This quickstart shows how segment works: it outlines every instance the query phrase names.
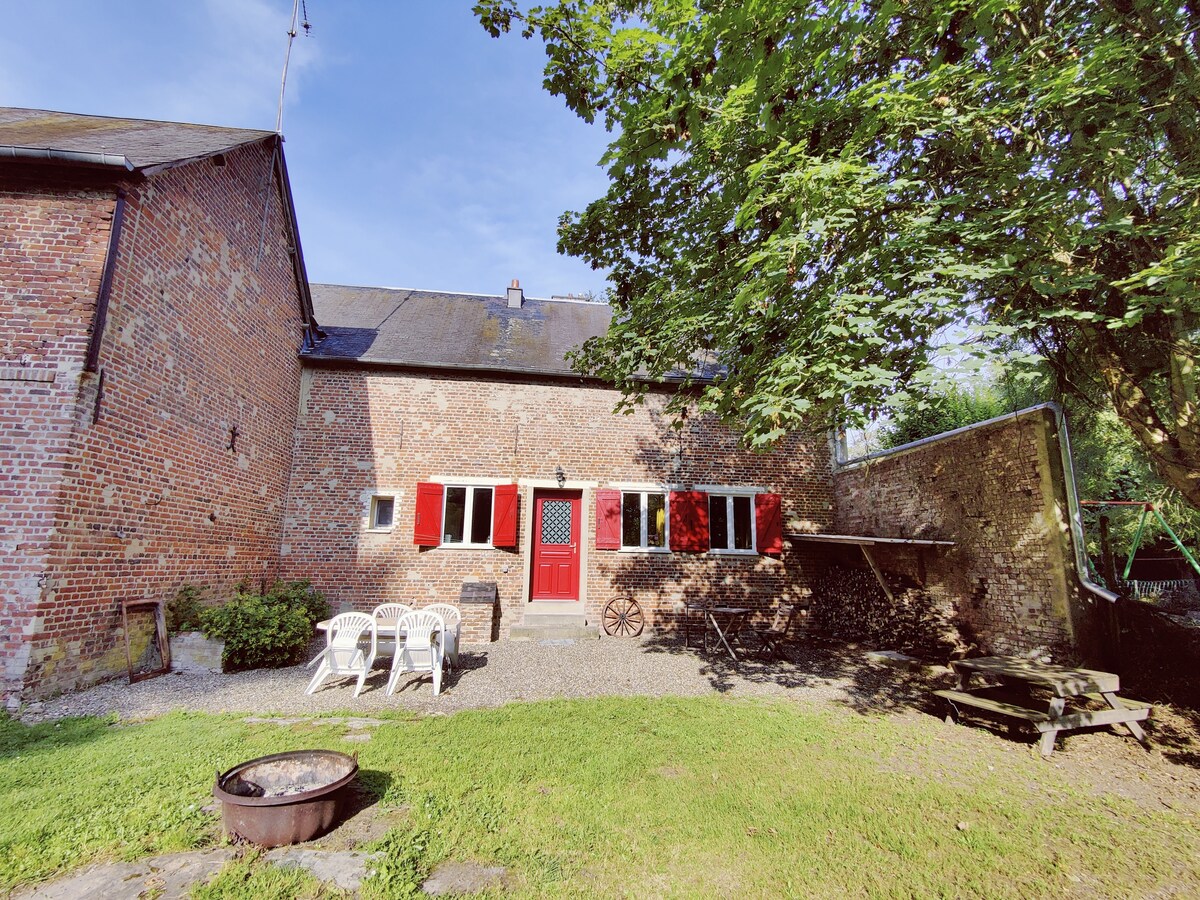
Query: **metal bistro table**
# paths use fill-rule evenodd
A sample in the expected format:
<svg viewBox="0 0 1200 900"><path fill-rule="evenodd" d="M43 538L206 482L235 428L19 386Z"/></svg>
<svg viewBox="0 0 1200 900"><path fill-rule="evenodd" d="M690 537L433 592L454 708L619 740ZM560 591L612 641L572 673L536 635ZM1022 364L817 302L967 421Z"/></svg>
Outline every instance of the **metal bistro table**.
<svg viewBox="0 0 1200 900"><path fill-rule="evenodd" d="M738 662L738 657L731 645L730 639L737 640L746 619L752 611L747 608L711 605L702 603L684 603L685 647L690 647L690 624L692 611L700 611L703 625L703 649L708 652L708 635L710 627L715 631L719 642L726 650L734 661Z"/></svg>
<svg viewBox="0 0 1200 900"><path fill-rule="evenodd" d="M1057 734L1061 731L1111 724L1124 724L1138 741L1145 745L1145 734L1138 721L1148 718L1151 704L1118 697L1119 677L1112 673L1040 663L1025 658L997 656L952 661L958 682L956 690L940 690L933 693L948 701L952 709L949 719L956 719L959 706L1029 723L1040 733L1039 750L1044 757L1053 752ZM1102 700L1109 708L1102 710L1067 710L1067 702L1082 699ZM971 678L977 674L1001 682L998 688L970 688ZM1037 704L1030 694L1034 688L1047 690L1051 695L1048 704Z"/></svg>

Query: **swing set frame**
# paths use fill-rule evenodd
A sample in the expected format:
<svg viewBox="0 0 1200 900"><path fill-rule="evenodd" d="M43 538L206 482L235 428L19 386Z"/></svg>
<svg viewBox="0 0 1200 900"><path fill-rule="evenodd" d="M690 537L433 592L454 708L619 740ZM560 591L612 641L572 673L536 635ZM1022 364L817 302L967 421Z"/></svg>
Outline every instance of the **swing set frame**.
<svg viewBox="0 0 1200 900"><path fill-rule="evenodd" d="M1196 573L1200 576L1200 564L1194 555L1190 552L1151 501L1099 501L1085 500L1080 502L1080 506L1090 508L1117 507L1140 507L1142 511L1122 576L1122 580L1128 580L1136 553L1140 547L1141 539L1148 517L1152 514L1169 536Z"/></svg>

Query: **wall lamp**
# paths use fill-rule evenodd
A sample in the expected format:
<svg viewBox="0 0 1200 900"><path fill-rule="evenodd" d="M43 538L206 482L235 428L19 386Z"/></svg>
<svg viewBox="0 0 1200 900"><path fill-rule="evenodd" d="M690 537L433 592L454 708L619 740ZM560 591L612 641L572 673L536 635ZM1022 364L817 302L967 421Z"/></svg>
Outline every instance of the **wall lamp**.
<svg viewBox="0 0 1200 900"><path fill-rule="evenodd" d="M554 472L559 488L563 488L565 486L566 478L565 473L561 465L557 465Z"/></svg>

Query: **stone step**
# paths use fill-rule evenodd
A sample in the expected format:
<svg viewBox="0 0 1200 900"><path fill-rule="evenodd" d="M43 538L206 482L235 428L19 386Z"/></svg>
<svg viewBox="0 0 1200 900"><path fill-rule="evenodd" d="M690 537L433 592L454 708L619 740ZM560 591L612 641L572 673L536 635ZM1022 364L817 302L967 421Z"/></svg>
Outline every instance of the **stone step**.
<svg viewBox="0 0 1200 900"><path fill-rule="evenodd" d="M581 614L562 615L564 614L526 613L521 624L529 626L577 626L582 627L588 624L585 616Z"/></svg>
<svg viewBox="0 0 1200 900"><path fill-rule="evenodd" d="M509 640L516 642L556 640L594 640L599 638L599 629L594 626L588 626L581 624L566 624L534 625L525 624L511 626Z"/></svg>
<svg viewBox="0 0 1200 900"><path fill-rule="evenodd" d="M523 609L526 615L536 614L553 615L583 615L583 605L576 601L548 601L541 600L528 602Z"/></svg>

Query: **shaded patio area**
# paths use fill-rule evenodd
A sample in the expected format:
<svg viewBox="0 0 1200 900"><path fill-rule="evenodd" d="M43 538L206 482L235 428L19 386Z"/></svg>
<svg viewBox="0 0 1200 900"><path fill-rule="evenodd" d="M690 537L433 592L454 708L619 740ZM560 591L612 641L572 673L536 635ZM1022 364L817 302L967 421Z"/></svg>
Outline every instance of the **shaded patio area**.
<svg viewBox="0 0 1200 900"><path fill-rule="evenodd" d="M395 695L387 696L387 660L378 661L359 698L352 698L355 679L329 680L312 696L303 695L311 672L302 666L228 674L171 674L130 685L121 679L30 706L21 718L29 722L74 715L117 715L123 719L147 718L178 709L214 712L313 714L348 711L365 715L386 711L409 710L420 713L447 714L465 709L495 707L514 701L611 696L699 696L715 692L736 697L765 697L847 705L862 711L894 709L923 703L932 684L926 676L868 662L863 647L806 640L790 644L783 658L765 661L749 655L736 664L721 652L702 653L671 637L648 636L644 638L554 642L504 642L463 647L459 666L444 678L442 695L434 697L429 676L402 677Z"/></svg>

